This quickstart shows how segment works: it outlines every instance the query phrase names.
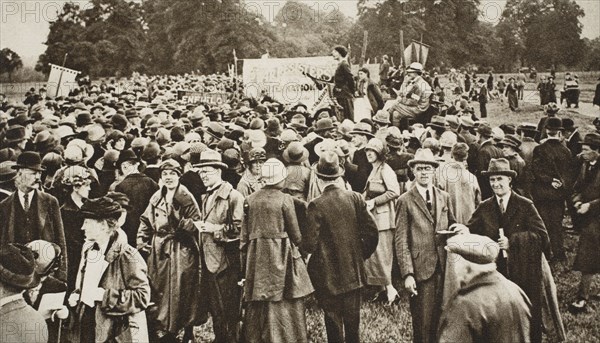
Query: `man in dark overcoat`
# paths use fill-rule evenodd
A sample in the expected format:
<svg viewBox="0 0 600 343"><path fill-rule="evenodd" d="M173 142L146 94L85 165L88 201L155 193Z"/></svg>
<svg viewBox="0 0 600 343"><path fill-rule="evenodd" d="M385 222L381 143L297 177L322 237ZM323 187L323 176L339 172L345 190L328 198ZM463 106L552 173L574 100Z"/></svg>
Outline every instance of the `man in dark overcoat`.
<svg viewBox="0 0 600 343"><path fill-rule="evenodd" d="M140 161L139 157L131 150L126 150L121 152L117 161L116 165L121 172L125 176L120 183L116 185L115 191L123 193L130 199L130 206L127 210L127 215L126 220L122 228L126 233L129 245L136 246L137 232L140 225L140 218L147 206L152 196L159 188L157 183L148 176L144 175L139 171Z"/></svg>
<svg viewBox="0 0 600 343"><path fill-rule="evenodd" d="M505 158L491 159L488 170L482 173L489 178L488 182L493 190L494 196L485 200L478 206L467 225L471 233L486 236L497 242L503 251L499 256L497 262L498 271L523 289L531 301L532 305L532 315L531 334L532 342L541 342L542 324L542 253L548 254L550 249L548 235L545 226L532 201L511 190L511 183L517 173L510 169L510 164Z"/></svg>
<svg viewBox="0 0 600 343"><path fill-rule="evenodd" d="M436 337L436 330L442 304L443 272L446 262L445 243L445 237L435 232L447 230L455 222L449 194L441 190L433 185L435 170L439 165L430 149L419 149L412 160L407 161L415 176L415 186L400 197L397 202L396 219L395 249L402 279L406 290L411 294L410 305L413 327L413 342L434 342Z"/></svg>
<svg viewBox="0 0 600 343"><path fill-rule="evenodd" d="M581 225L581 233L577 255L574 266L574 270L582 272L577 299L571 306L572 311L579 313L585 310L589 296L593 275L600 273L600 248L600 194L600 167L598 162L600 158L600 134L596 133L586 134L581 144L582 150L581 156L584 162L574 188L573 201L578 217L577 223Z"/></svg>
<svg viewBox="0 0 600 343"><path fill-rule="evenodd" d="M324 311L328 341L354 343L359 341L361 289L366 283L364 261L372 255L378 245L378 231L375 221L368 211L364 200L360 194L340 188L336 183L336 179L343 175L344 171L339 165L339 156L334 152L328 151L323 153L317 165L316 175L326 184L322 195L310 202L307 213L308 223L303 240L303 250L312 255L308 263L308 272L314 287L316 297Z"/></svg>
<svg viewBox="0 0 600 343"><path fill-rule="evenodd" d="M67 250L59 203L56 198L39 190L41 174L44 169L41 164L41 159L38 153L32 152L22 152L13 168L17 170L15 181L16 191L0 203L0 240L3 244L10 243L17 243L26 244L34 240L41 239L53 243L58 244L63 252L63 257L60 267L55 276L62 281L67 281Z"/></svg>
<svg viewBox="0 0 600 343"><path fill-rule="evenodd" d="M552 248L553 259L559 261L566 260L563 242L564 238L562 223L567 197L571 194L573 161L571 152L561 141L563 128L561 119L557 117L548 117L545 127L547 136L546 140L533 150L532 170L534 178L532 193L534 202L543 220L549 235Z"/></svg>

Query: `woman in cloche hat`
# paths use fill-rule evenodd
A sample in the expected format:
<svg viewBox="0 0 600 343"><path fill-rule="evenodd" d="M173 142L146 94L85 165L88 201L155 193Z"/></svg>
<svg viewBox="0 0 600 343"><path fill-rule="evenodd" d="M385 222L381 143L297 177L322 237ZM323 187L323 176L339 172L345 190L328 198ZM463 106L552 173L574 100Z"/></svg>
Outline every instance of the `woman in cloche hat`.
<svg viewBox="0 0 600 343"><path fill-rule="evenodd" d="M246 218L243 222L240 236L241 242L240 247L245 266L244 300L247 306L244 321L244 331L245 341L252 342L266 341L271 342L308 342L304 298L314 291L303 259L293 257L300 256L298 248L302 238L293 198L289 195L282 192L288 172L282 162L272 158L263 163L261 171L265 186L247 197L245 202ZM268 317L262 314L269 312Z"/></svg>
<svg viewBox="0 0 600 343"><path fill-rule="evenodd" d="M187 332L192 329L189 325L199 324L203 319L200 311L201 289L198 271L200 267L198 232L182 223L192 220L196 221L201 220L199 209L191 193L179 181L182 171L181 165L173 159L168 159L159 164L160 176L159 184L161 187L150 199L148 206L140 219L140 226L138 232L138 249L147 260L149 277L153 282L152 302L156 303L156 311L152 311L152 320L157 325L151 329L160 338L175 337L184 326Z"/></svg>
<svg viewBox="0 0 600 343"><path fill-rule="evenodd" d="M367 159L372 166L372 170L368 178L363 194L366 200L367 208L373 215L379 231L379 243L375 252L365 262L365 267L367 279L367 284L378 288L376 299L380 299L390 304L398 299L398 293L392 284L392 271L395 224L395 200L400 194L400 187L395 173L389 165L385 163L386 149L383 142L377 138L372 138L366 145L365 150Z"/></svg>

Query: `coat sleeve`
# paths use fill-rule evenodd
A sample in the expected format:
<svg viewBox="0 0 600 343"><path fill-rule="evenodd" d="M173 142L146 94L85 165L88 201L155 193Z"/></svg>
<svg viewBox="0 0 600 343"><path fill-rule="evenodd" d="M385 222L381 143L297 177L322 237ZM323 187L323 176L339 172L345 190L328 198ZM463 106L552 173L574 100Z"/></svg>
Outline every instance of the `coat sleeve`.
<svg viewBox="0 0 600 343"><path fill-rule="evenodd" d="M409 242L409 231L410 229L408 205L406 200L401 197L398 201L396 215L396 233L394 237L396 253L402 279L404 279L410 275L414 275L414 267L412 259L411 248Z"/></svg>
<svg viewBox="0 0 600 343"><path fill-rule="evenodd" d="M125 289L119 289L107 288L100 308L108 315L116 316L121 315L132 314L140 312L147 308L150 300L150 287L147 275L147 266L140 254L136 251L128 249L119 259L119 267L125 280Z"/></svg>
<svg viewBox="0 0 600 343"><path fill-rule="evenodd" d="M153 215L152 201L151 200L146 209L140 218L140 224L137 235L136 244L139 251L149 254L151 247L151 242L153 235L154 230L151 219L152 219Z"/></svg>
<svg viewBox="0 0 600 343"><path fill-rule="evenodd" d="M355 193L353 194L356 206L356 212L358 220L358 226L363 258L366 259L370 257L376 249L379 241L379 232L375 221L372 215L367 209L366 203L359 193Z"/></svg>
<svg viewBox="0 0 600 343"><path fill-rule="evenodd" d="M291 196L285 195L282 209L283 211L284 227L292 243L298 247L301 246L302 240L302 236L299 227L298 220L296 215L295 206Z"/></svg>
<svg viewBox="0 0 600 343"><path fill-rule="evenodd" d="M55 231L55 236L57 240L55 243L59 245L62 251L63 258L62 258L60 267L56 274L56 278L62 281L66 281L68 276L67 273L67 266L68 254L63 224L60 208L58 201L55 197L50 198L51 204L51 215L53 219L53 227Z"/></svg>
<svg viewBox="0 0 600 343"><path fill-rule="evenodd" d="M314 202L310 202L308 206L307 213L307 220L306 233L304 238L302 242L302 249L305 253L310 254L314 253L319 238L321 221L318 207L316 206Z"/></svg>
<svg viewBox="0 0 600 343"><path fill-rule="evenodd" d="M378 107L375 109L373 109L375 112L382 109L384 107L385 103L383 99L383 97L379 88L375 83L371 83L369 89L370 87L372 95L376 102Z"/></svg>
<svg viewBox="0 0 600 343"><path fill-rule="evenodd" d="M545 226L543 221L533 203L528 200L527 212L525 215L526 221L527 219L526 228L528 231L533 232L538 236L541 244L541 249L547 256L551 256L551 250L550 246L549 237Z"/></svg>

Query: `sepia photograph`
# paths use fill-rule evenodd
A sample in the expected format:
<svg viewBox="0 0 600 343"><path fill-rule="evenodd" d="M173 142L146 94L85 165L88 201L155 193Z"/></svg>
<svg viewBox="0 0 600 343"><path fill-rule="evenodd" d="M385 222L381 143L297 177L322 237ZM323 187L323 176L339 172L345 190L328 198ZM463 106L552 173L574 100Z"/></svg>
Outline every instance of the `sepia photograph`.
<svg viewBox="0 0 600 343"><path fill-rule="evenodd" d="M600 343L600 0L0 0L0 343Z"/></svg>

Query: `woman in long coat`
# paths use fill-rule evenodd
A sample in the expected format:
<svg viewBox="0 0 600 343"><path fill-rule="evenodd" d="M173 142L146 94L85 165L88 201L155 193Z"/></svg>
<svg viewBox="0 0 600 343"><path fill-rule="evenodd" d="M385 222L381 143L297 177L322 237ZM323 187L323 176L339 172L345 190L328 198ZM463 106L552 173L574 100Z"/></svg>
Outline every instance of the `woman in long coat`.
<svg viewBox="0 0 600 343"><path fill-rule="evenodd" d="M71 342L149 342L145 309L146 310L150 302L150 288L146 265L137 249L127 244L127 236L120 228L125 211L118 202L109 197L87 200L80 209L85 220L82 229L87 237L83 249L83 256L77 275L77 285L81 285L69 297L69 305L75 308L76 313L71 318L72 324L65 338ZM83 281L90 276L85 274L85 270L95 270L92 264L105 263L97 288L103 291L103 297L95 299L94 306L90 307L83 297L86 285Z"/></svg>
<svg viewBox="0 0 600 343"><path fill-rule="evenodd" d="M180 225L182 219L201 220L198 206L190 192L183 186L179 184L181 169L179 163L172 159L163 162L160 166L162 187L151 198L147 208L140 218L140 225L137 238L137 248L147 260L148 266L148 274L152 291L152 300L156 305L154 309L149 309L149 315L153 323L156 334L160 337L167 335L176 335L181 328L188 327L201 324L206 318L199 309L200 300L199 247L197 229L189 230L190 225Z"/></svg>
<svg viewBox="0 0 600 343"><path fill-rule="evenodd" d="M395 173L389 165L384 162L385 156L385 149L382 141L374 137L368 143L365 149L368 161L372 164L373 168L368 178L364 193L368 208L374 217L379 231L379 242L376 250L370 258L365 261L367 284L370 285L383 287L386 293L379 292L377 298L387 299L388 304L396 300L398 293L392 284L391 274L392 270L395 223L395 200L400 194L400 187Z"/></svg>
<svg viewBox="0 0 600 343"><path fill-rule="evenodd" d="M516 111L518 108L518 93L517 86L515 83L515 79L511 77L510 79L509 77L509 83L507 86L505 93L508 99L509 109L510 107L511 111Z"/></svg>
<svg viewBox="0 0 600 343"><path fill-rule="evenodd" d="M245 203L245 216L241 232L241 249L245 258L245 269L244 300L247 304L244 329L245 341L249 343L256 342L267 343L290 342L300 343L307 342L307 335L304 298L314 291L305 264L298 249L302 239L292 196L281 192L284 186L286 170L282 162L275 159L271 159L265 162L262 175L265 180L265 187L249 196Z"/></svg>

